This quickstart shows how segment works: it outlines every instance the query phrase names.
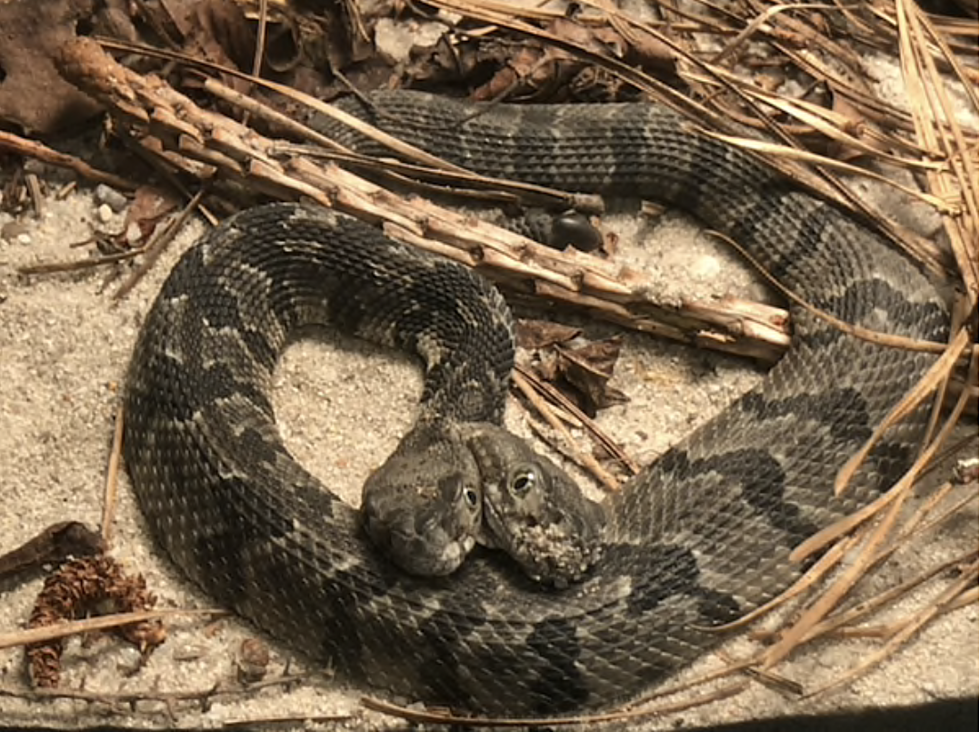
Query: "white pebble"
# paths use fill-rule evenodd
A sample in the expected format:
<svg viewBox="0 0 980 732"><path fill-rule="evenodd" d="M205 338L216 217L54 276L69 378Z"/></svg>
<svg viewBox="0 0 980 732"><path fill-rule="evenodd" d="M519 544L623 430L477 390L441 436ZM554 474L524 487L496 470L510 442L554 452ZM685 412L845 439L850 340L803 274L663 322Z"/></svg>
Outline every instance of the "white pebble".
<svg viewBox="0 0 980 732"><path fill-rule="evenodd" d="M691 268L691 275L703 281L711 281L717 278L721 274L722 263L719 258L711 255L703 255L696 258Z"/></svg>
<svg viewBox="0 0 980 732"><path fill-rule="evenodd" d="M111 207L107 204L103 203L98 208L97 213L99 220L103 223L107 223L111 220L113 216L113 212Z"/></svg>
<svg viewBox="0 0 980 732"><path fill-rule="evenodd" d="M134 245L140 241L142 237L142 232L138 222L132 221L128 225L125 234L127 243Z"/></svg>

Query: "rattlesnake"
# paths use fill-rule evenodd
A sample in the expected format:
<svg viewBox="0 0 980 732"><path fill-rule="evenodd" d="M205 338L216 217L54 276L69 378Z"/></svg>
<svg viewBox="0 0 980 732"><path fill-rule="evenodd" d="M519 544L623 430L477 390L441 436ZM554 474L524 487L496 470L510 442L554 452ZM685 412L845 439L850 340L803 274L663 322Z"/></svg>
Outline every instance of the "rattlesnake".
<svg viewBox="0 0 980 732"><path fill-rule="evenodd" d="M871 499L910 462L922 430L916 417L888 431L840 499L831 494L835 473L936 357L860 341L795 306L793 347L764 381L655 462L605 503L609 519L600 562L583 582L559 591L543 588L494 558L470 557L452 577L420 580L397 570L366 543L355 510L334 497L291 458L279 440L266 390L286 336L305 322L324 320L417 353L441 310L465 321L490 288L460 269L389 241L375 230L341 215L287 203L247 210L213 231L175 267L144 323L128 374L124 449L135 492L153 535L179 566L214 598L345 675L414 699L472 711L509 715L550 714L606 706L634 697L725 637L710 631L771 599L801 574L788 555L799 541ZM935 287L876 234L732 146L692 131L680 117L655 105L547 106L475 106L410 92L383 92L344 107L408 142L477 172L570 190L645 197L676 205L740 243L770 273L812 304L844 321L885 332L941 342L947 330L947 312ZM449 385L485 380L487 375L468 372L464 346L493 350L496 342L479 334L463 344L423 343L441 354L425 379L426 400L441 409L459 403ZM345 144L372 153L375 145L334 125L329 132Z"/></svg>

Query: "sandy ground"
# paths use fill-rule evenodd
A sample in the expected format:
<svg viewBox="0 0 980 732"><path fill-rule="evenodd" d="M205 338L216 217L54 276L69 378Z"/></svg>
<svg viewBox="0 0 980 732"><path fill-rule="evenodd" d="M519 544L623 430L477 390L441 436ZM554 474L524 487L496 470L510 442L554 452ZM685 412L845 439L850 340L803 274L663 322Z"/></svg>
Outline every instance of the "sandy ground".
<svg viewBox="0 0 980 732"><path fill-rule="evenodd" d="M63 201L48 200L42 220L24 219L20 238L0 240L0 401L3 405L0 456L4 510L0 515L0 550L17 546L51 523L72 518L97 527L102 510L102 485L119 385L139 325L170 265L202 229L192 225L131 295L117 305L109 299L121 270L88 270L73 274L27 277L16 274L18 266L82 256L68 246L95 231L121 226L119 214L103 223L90 193L84 190ZM354 502L367 471L379 464L411 421L421 379L410 361L358 343L319 339L290 347L280 368L275 397L284 435L294 454L327 484ZM632 400L603 414L602 423L640 462L649 461L759 378L758 368L744 362L628 334L615 382ZM738 697L648 724L651 729L714 721L763 718L804 711L902 704L977 694L977 607L971 606L940 619L876 671L834 693L811 700L793 700L757 684ZM69 644L64 684L93 691L202 690L231 681L240 640L261 634L237 620L176 620L167 641L141 668L137 652L108 635ZM285 688L270 688L242 697L216 700L204 711L195 703L176 704L172 721L157 703L143 702L136 712L66 700L41 703L0 697L0 716L10 723L70 726L108 721L151 726L208 725L249 718L352 714L335 728L358 729L399 725L357 705L361 690L345 688L340 681L316 680ZM759 294L762 288L734 258L680 216L669 214L654 226L630 216L617 224L624 241L647 238L645 266L677 282L682 277L692 292ZM114 557L142 573L164 607L209 607L208 599L186 584L148 542L125 479L111 528ZM910 576L918 569L977 545L976 507L916 543L869 582L873 589ZM852 641L822 644L796 656L778 671L813 688L867 655L870 645ZM0 632L23 627L41 582L36 579L18 587L0 587ZM0 689L24 689L24 661L20 649L0 650ZM303 662L290 649L272 642L272 675ZM508 416L512 428L527 433L526 418L514 407ZM692 671L716 666L720 660L713 654ZM750 648L744 640L727 649L736 655ZM893 618L906 613L908 605L893 608ZM641 257L628 246L624 258ZM928 590L938 592L948 577Z"/></svg>
<svg viewBox="0 0 980 732"><path fill-rule="evenodd" d="M84 189L62 201L48 200L41 220L26 217L9 229L10 217L0 215L0 294L0 496L0 553L17 546L51 523L72 519L97 527L102 515L102 487L120 384L139 325L170 266L202 230L200 223L190 225L139 286L118 304L110 298L126 266L31 278L16 274L20 266L87 256L70 245L98 231L119 231L122 214L102 219L90 190ZM296 457L329 486L353 502L368 471L380 464L412 420L421 380L412 362L364 344L330 338L299 343L287 351L278 372L275 401L282 430ZM978 691L977 606L972 605L936 620L872 673L827 695L803 699L787 696L757 682L737 697L642 724L649 730L833 710L910 704L975 696ZM216 726L235 720L281 717L351 716L322 726L328 729L401 729L404 723L363 709L358 702L364 691L322 676L289 687L276 686L242 695L173 704L170 717L161 703L144 701L135 708L62 700L38 702L3 695L26 688L23 652L17 648L0 650L0 725L69 727L109 723L151 727ZM754 383L761 372L749 363L628 334L614 384L629 395L630 403L604 411L600 422L641 464L651 460ZM251 626L231 618L214 621L192 618L171 623L167 642L141 664L139 654L112 636L99 636L68 644L63 685L106 693L141 691L201 691L234 681L236 658L242 639L263 636ZM757 299L767 290L729 253L682 217L670 214L651 224L629 215L613 223L623 243L622 260L659 274L666 290L701 296L736 294ZM207 598L186 583L149 543L124 475L112 526L112 556L145 576L161 607L211 607ZM978 546L976 502L946 525L915 540L866 582L868 592L911 578L923 569ZM860 640L824 642L799 652L777 671L813 690L868 656L874 646ZM42 580L0 586L0 635L24 626ZM945 575L874 622L904 617L954 580ZM270 675L303 668L303 658L287 647L271 641ZM928 234L936 220L910 221L904 201L889 200L887 209ZM526 416L513 404L507 420L514 431L530 435ZM719 654L711 654L689 671L687 677L720 665ZM749 641L737 640L724 651L737 656L751 651ZM977 455L975 423L965 455ZM609 334L609 327L590 326L590 334ZM976 492L976 483L958 489L959 496Z"/></svg>

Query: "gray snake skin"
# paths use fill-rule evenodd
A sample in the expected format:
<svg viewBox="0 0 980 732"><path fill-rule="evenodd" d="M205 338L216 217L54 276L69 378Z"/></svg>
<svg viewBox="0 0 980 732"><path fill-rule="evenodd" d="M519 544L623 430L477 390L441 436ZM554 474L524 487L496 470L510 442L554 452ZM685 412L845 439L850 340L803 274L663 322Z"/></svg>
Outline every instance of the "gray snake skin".
<svg viewBox="0 0 980 732"><path fill-rule="evenodd" d="M435 409L481 410L479 392L457 401L443 384L481 383L500 392L510 363L500 318L470 304L493 297L490 287L455 266L412 252L345 216L280 203L245 211L211 233L176 265L145 322L130 366L126 395L125 456L138 500L153 536L181 569L217 600L350 679L428 703L501 716L551 715L608 706L634 698L726 637L705 629L733 620L777 595L801 574L787 555L801 540L875 497L912 459L923 425L917 418L891 430L841 499L830 493L835 473L935 357L858 341L795 307L793 347L763 382L672 449L605 502L608 519L601 560L584 581L561 590L547 590L492 556L471 557L451 577L420 579L396 570L366 544L355 510L332 495L291 458L280 442L266 390L287 335L307 322L322 322L419 354L428 362L423 401ZM730 146L694 133L674 114L652 105L488 107L480 112L473 106L408 91L370 95L371 108L349 100L344 107L409 142L477 172L576 191L649 198L677 206L740 243L767 270L809 302L845 321L888 333L942 342L947 328L946 308L933 285L872 232ZM439 311L467 324L449 345L430 338ZM479 349L502 366L493 374L468 372L467 348ZM330 134L358 150L378 152L369 142L336 127ZM435 277L440 286L421 288L422 275Z"/></svg>

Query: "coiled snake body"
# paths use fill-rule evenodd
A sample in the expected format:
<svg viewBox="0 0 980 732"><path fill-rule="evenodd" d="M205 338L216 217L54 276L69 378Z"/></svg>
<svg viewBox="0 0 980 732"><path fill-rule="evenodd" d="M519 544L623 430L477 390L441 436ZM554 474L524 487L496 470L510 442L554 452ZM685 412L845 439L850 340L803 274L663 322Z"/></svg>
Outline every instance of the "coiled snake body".
<svg viewBox="0 0 980 732"><path fill-rule="evenodd" d="M219 227L181 260L164 286L142 329L127 379L125 455L138 500L154 536L181 568L217 600L347 675L414 699L485 713L509 715L552 714L610 705L634 697L720 640L705 628L735 619L770 599L800 575L788 552L802 539L874 497L910 460L922 427L914 420L889 431L841 499L830 492L834 475L892 405L932 362L933 356L871 345L795 308L793 347L761 384L672 449L609 500L604 557L585 582L553 592L485 559L472 558L451 578L413 579L374 554L360 532L356 514L296 464L280 443L266 389L287 335L305 322L328 320L346 330L436 358L425 379L429 403L439 402L442 385L498 378L467 371L465 348L500 349L499 322L476 307L492 290L463 271L390 242L370 228L340 215L281 204L250 210ZM826 203L798 190L739 150L692 132L672 113L649 105L488 107L477 115L471 105L405 92L371 95L371 110L347 102L347 108L409 142L475 171L571 190L644 197L676 205L738 242L775 277L814 305L847 322L908 337L943 340L946 310L933 285L878 237ZM433 342L429 334L441 310L475 325L455 343ZM372 145L337 129L341 141L363 150ZM439 288L418 285L435 272Z"/></svg>

